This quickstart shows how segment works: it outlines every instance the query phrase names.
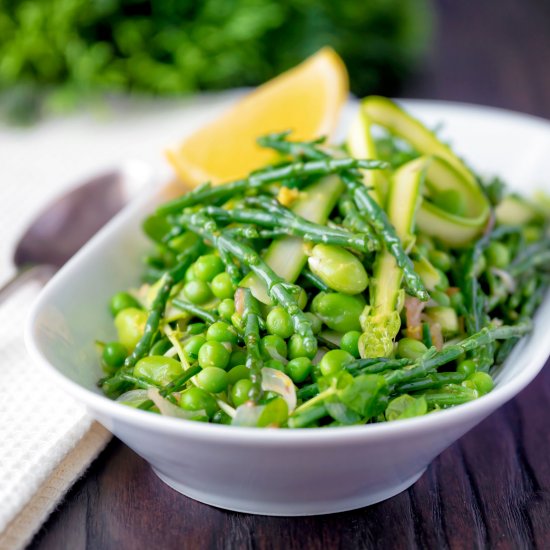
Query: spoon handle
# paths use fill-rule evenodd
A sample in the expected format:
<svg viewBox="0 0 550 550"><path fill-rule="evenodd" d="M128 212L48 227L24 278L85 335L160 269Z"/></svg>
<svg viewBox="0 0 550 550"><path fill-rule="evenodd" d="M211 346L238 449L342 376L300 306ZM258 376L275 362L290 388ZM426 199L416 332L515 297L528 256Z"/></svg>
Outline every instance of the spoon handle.
<svg viewBox="0 0 550 550"><path fill-rule="evenodd" d="M0 288L0 305L25 284L32 280L39 281L44 284L51 278L56 271L56 267L49 265L35 265L18 269L13 276L6 281Z"/></svg>

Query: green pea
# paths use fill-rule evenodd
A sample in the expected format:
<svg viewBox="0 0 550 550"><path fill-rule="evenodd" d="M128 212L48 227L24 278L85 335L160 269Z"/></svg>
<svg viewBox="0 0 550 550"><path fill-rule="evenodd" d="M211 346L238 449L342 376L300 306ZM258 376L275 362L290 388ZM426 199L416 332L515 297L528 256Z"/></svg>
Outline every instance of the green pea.
<svg viewBox="0 0 550 550"><path fill-rule="evenodd" d="M451 305L451 301L448 295L445 293L441 291L437 290L434 290L430 292L430 296L438 305L448 307Z"/></svg>
<svg viewBox="0 0 550 550"><path fill-rule="evenodd" d="M288 415L288 406L285 400L280 397L276 397L265 405L263 410L258 419L258 427L275 426L281 426L287 421Z"/></svg>
<svg viewBox="0 0 550 550"><path fill-rule="evenodd" d="M199 280L193 280L185 284L184 289L184 293L189 301L195 304L202 304L206 302L212 298L212 294L209 286L206 282Z"/></svg>
<svg viewBox="0 0 550 550"><path fill-rule="evenodd" d="M503 244L499 242L491 242L488 246L485 252L485 255L488 265L502 269L507 267L510 262L510 252L508 248Z"/></svg>
<svg viewBox="0 0 550 550"><path fill-rule="evenodd" d="M163 355L172 347L172 343L166 338L162 338L156 342L152 347L148 354L149 355Z"/></svg>
<svg viewBox="0 0 550 550"><path fill-rule="evenodd" d="M217 298L222 299L228 299L233 298L235 291L234 286L228 273L224 272L216 275L212 280L211 285L211 289L213 293Z"/></svg>
<svg viewBox="0 0 550 550"><path fill-rule="evenodd" d="M220 257L214 254L208 254L200 257L194 262L194 273L199 280L206 282L212 281L215 276L223 272L226 267Z"/></svg>
<svg viewBox="0 0 550 550"><path fill-rule="evenodd" d="M234 367L238 365L245 365L246 363L247 355L246 351L240 348L237 348L232 350L229 361L229 367Z"/></svg>
<svg viewBox="0 0 550 550"><path fill-rule="evenodd" d="M476 363L472 360L463 360L457 365L456 372L463 374L467 377L471 375L476 372L476 367L477 369Z"/></svg>
<svg viewBox="0 0 550 550"><path fill-rule="evenodd" d="M294 334L290 339L288 346L288 356L290 359L294 359L298 357L308 357L311 359L316 355L316 349L309 353L306 350L303 343L303 339L299 334Z"/></svg>
<svg viewBox="0 0 550 550"><path fill-rule="evenodd" d="M129 351L133 350L143 334L147 318L147 313L143 310L131 307L122 310L117 313L114 322L117 332L119 342L126 347Z"/></svg>
<svg viewBox="0 0 550 550"><path fill-rule="evenodd" d="M312 311L318 316L321 321L331 329L340 332L359 331L361 328L359 319L365 304L364 300L358 296L350 296L345 294L320 292L313 300L311 307Z"/></svg>
<svg viewBox="0 0 550 550"><path fill-rule="evenodd" d="M217 367L207 367L196 375L196 379L199 386L206 391L213 393L219 393L223 391L227 388L229 381L228 375L225 370Z"/></svg>
<svg viewBox="0 0 550 550"><path fill-rule="evenodd" d="M206 412L207 416L211 418L218 410L218 406L215 399L207 392L200 388L192 386L186 390L181 394L179 405L183 409L191 411L202 410Z"/></svg>
<svg viewBox="0 0 550 550"><path fill-rule="evenodd" d="M262 356L265 360L274 359L286 358L287 354L287 345L285 341L280 336L274 335L267 335L260 340L260 349Z"/></svg>
<svg viewBox="0 0 550 550"><path fill-rule="evenodd" d="M357 257L342 247L332 245L318 244L313 247L311 255L308 259L308 265L312 272L316 275L328 286L335 291L352 295L360 293L364 291L368 284L368 277L364 267Z"/></svg>
<svg viewBox="0 0 550 550"><path fill-rule="evenodd" d="M437 268L445 272L451 268L452 262L451 256L444 251L438 250L433 249L428 252L428 258L431 263Z"/></svg>
<svg viewBox="0 0 550 550"><path fill-rule="evenodd" d="M275 359L271 359L269 360L264 362L264 366L270 368L284 372L285 370L285 365L280 361Z"/></svg>
<svg viewBox="0 0 550 550"><path fill-rule="evenodd" d="M217 321L210 326L207 331L206 335L206 339L209 341L228 342L235 345L238 341L238 336L236 331L234 327L222 321Z"/></svg>
<svg viewBox="0 0 550 550"><path fill-rule="evenodd" d="M183 348L186 355L189 359L195 360L198 358L199 352L202 346L205 344L206 340L205 335L200 334L189 337L183 344Z"/></svg>
<svg viewBox="0 0 550 550"><path fill-rule="evenodd" d="M123 365L124 361L127 357L128 351L125 346L118 342L110 342L105 344L102 353L102 359L106 366L116 369Z"/></svg>
<svg viewBox="0 0 550 550"><path fill-rule="evenodd" d="M227 299L222 300L218 306L218 312L221 318L226 319L224 320L230 321L235 312L235 305L234 300L229 298L225 298Z"/></svg>
<svg viewBox="0 0 550 550"><path fill-rule="evenodd" d="M233 386L231 390L231 398L235 408L243 404L249 400L249 394L252 389L252 382L248 379L241 379L236 382Z"/></svg>
<svg viewBox="0 0 550 550"><path fill-rule="evenodd" d="M342 337L340 344L340 348L345 351L351 354L354 358L359 358L360 354L359 353L358 344L361 333L360 331L347 331Z"/></svg>
<svg viewBox="0 0 550 550"><path fill-rule="evenodd" d="M285 309L279 306L272 309L267 316L266 321L266 327L268 332L282 338L288 338L292 335L294 331L291 317Z"/></svg>
<svg viewBox="0 0 550 550"><path fill-rule="evenodd" d="M112 297L109 305L111 313L115 318L120 311L130 308L142 309L141 304L132 296L126 292L119 292Z"/></svg>
<svg viewBox="0 0 550 550"><path fill-rule="evenodd" d="M494 387L494 383L492 377L488 374L484 372L475 372L468 377L466 382L468 381L473 384L475 388L478 392L480 396L489 393Z"/></svg>
<svg viewBox="0 0 550 550"><path fill-rule="evenodd" d="M187 283L191 281L196 280L198 279L195 273L194 269L194 265L191 265L187 270L185 273L184 278L184 282Z"/></svg>
<svg viewBox="0 0 550 550"><path fill-rule="evenodd" d="M321 332L322 326L322 321L314 313L310 312L305 312L305 314L306 318L310 321L312 329L312 331L315 335Z"/></svg>
<svg viewBox="0 0 550 550"><path fill-rule="evenodd" d="M233 385L237 383L238 380L250 378L250 370L243 364L235 366L228 371L228 379L229 385Z"/></svg>
<svg viewBox="0 0 550 550"><path fill-rule="evenodd" d="M184 372L181 363L173 358L162 356L146 356L139 360L134 367L133 372L134 376L146 379L158 385L165 386L179 376Z"/></svg>
<svg viewBox="0 0 550 550"><path fill-rule="evenodd" d="M229 363L230 353L222 343L215 341L208 341L202 345L199 351L198 358L199 365L203 368L212 367L217 367L225 369Z"/></svg>
<svg viewBox="0 0 550 550"><path fill-rule="evenodd" d="M328 352L323 356L319 364L321 371L325 376L335 374L343 369L348 364L354 361L354 357L346 351L340 349L336 349Z"/></svg>
<svg viewBox="0 0 550 550"><path fill-rule="evenodd" d="M399 340L397 348L397 357L415 360L421 356L429 350L421 341L410 338L404 338Z"/></svg>
<svg viewBox="0 0 550 550"><path fill-rule="evenodd" d="M305 381L309 376L311 372L312 368L312 363L310 359L306 357L299 357L294 359L293 359L286 365L285 370L286 374L291 378L294 383L301 383Z"/></svg>

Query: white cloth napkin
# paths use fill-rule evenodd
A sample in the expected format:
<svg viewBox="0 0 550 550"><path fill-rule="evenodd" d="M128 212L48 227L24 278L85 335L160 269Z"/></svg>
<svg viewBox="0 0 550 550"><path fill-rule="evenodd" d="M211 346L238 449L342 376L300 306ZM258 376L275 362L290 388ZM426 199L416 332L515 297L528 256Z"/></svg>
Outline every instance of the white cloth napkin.
<svg viewBox="0 0 550 550"><path fill-rule="evenodd" d="M40 288L37 283L29 283L0 306L0 550L21 548L27 543L59 500L106 444L110 436L106 430L90 419L81 405L62 393L48 376L32 363L24 348L23 331L25 318ZM17 129L0 126L0 284L12 274L11 259L16 242L28 224L47 202L80 179L116 165L129 158L138 158L161 168L163 150L217 114L236 98L235 92L197 97L177 102L122 104L100 118L89 113L47 121L29 129Z"/></svg>

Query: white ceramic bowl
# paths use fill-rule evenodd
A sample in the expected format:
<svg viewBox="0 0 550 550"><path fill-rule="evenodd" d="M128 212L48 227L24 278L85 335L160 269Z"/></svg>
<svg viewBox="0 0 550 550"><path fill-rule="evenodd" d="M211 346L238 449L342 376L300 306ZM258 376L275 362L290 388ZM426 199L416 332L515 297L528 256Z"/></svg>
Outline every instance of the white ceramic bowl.
<svg viewBox="0 0 550 550"><path fill-rule="evenodd" d="M111 340L115 333L106 306L112 293L137 283L141 256L148 246L140 232L140 222L168 192L160 185L152 193L141 197L120 214L67 264L45 288L31 313L27 329L27 344L33 358L48 371L68 393L87 406L93 416L150 463L161 479L178 491L200 501L223 508L257 514L292 516L330 513L354 509L386 499L406 489L418 479L434 457L526 386L541 369L550 351L547 327L550 321L550 298L546 299L537 314L534 332L518 345L498 375L495 390L479 400L427 416L388 423L330 429L276 430L209 425L159 416L120 405L102 396L95 383L101 375L94 343L95 339ZM527 192L543 185L550 190L550 124L539 119L487 108L427 101L406 101L406 107L429 125L444 124L443 137L451 139L456 149L478 170L500 174L520 191Z"/></svg>

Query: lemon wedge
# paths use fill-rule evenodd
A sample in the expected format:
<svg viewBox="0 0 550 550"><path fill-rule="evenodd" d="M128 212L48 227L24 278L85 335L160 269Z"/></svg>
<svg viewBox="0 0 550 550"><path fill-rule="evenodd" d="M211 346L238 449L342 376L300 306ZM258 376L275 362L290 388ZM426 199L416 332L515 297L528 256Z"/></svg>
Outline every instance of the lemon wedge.
<svg viewBox="0 0 550 550"><path fill-rule="evenodd" d="M340 110L348 95L348 76L342 60L331 48L326 47L300 64L259 87L243 98L221 116L192 134L176 148L167 151L167 156L181 181L193 187L208 180L214 184L246 176L249 172L262 166L274 158L271 151L263 149L256 144L257 137L272 132L291 130L293 139L312 139L323 135L330 136L335 128Z"/></svg>

